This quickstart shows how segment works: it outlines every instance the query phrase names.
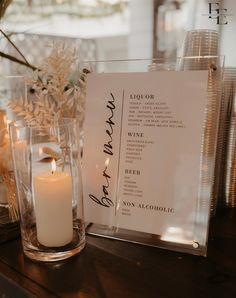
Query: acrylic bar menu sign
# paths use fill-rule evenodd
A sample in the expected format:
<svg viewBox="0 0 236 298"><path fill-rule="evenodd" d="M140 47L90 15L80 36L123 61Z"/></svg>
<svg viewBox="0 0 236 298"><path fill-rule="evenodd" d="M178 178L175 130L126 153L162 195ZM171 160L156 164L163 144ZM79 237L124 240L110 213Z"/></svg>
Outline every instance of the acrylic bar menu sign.
<svg viewBox="0 0 236 298"><path fill-rule="evenodd" d="M89 222L160 235L164 235L166 231L171 231L171 227L177 227L179 231L185 231L186 237L192 240L193 235L195 215L199 194L201 150L203 135L204 113L207 101L207 71L174 72L168 71L161 72L102 74L89 74L86 104L85 137L83 156L85 219Z"/></svg>

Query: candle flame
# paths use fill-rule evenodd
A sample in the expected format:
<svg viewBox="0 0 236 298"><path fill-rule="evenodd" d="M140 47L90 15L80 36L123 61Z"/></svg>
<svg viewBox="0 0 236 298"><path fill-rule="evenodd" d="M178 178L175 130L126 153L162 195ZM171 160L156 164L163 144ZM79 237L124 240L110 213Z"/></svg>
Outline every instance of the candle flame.
<svg viewBox="0 0 236 298"><path fill-rule="evenodd" d="M53 159L51 164L52 170L51 171L53 175L56 170L56 163L54 159Z"/></svg>

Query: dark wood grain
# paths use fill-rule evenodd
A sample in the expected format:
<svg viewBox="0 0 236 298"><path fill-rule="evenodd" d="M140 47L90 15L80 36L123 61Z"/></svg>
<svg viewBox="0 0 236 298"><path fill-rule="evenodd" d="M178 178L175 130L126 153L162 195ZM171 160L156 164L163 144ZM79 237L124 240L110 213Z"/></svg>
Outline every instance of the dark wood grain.
<svg viewBox="0 0 236 298"><path fill-rule="evenodd" d="M207 258L195 256L134 244L92 236L87 236L87 245L83 252L76 256L64 261L53 263L44 263L36 262L24 257L19 239L0 245L0 272L1 276L25 291L22 297L28 297L29 293L34 297L62 297L71 298L78 297L89 298L94 297L123 298L138 297L189 298L199 297L236 298L236 210L220 212L216 218L211 223Z"/></svg>

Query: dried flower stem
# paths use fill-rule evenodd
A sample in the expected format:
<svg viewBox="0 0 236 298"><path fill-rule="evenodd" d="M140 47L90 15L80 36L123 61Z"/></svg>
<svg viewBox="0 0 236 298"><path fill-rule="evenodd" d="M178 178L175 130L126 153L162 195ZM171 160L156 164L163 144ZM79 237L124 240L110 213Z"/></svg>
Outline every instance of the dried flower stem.
<svg viewBox="0 0 236 298"><path fill-rule="evenodd" d="M8 41L16 50L28 65L29 63L25 57L17 47L11 40L8 35L6 35L4 31L1 29L0 30L0 31L2 34Z"/></svg>
<svg viewBox="0 0 236 298"><path fill-rule="evenodd" d="M34 66L30 64L23 54L11 40L7 34L1 29L0 28L0 32L7 40L15 49L23 59L24 61L21 60L15 57L8 54L4 53L0 51L0 56L4 58L8 59L14 62L16 62L32 69L33 70L37 70L37 67Z"/></svg>
<svg viewBox="0 0 236 298"><path fill-rule="evenodd" d="M0 51L0 56L7 59L17 63L23 65L32 69L33 70L37 70L37 67L34 66L19 59L15 57L8 54L4 53Z"/></svg>

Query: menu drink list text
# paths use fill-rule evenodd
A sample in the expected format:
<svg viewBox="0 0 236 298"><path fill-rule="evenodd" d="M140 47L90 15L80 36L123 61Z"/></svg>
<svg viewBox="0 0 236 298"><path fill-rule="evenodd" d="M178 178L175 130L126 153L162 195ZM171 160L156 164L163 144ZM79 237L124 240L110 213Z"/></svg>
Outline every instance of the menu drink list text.
<svg viewBox="0 0 236 298"><path fill-rule="evenodd" d="M84 129L85 137L82 166L83 166L85 220L89 222L160 235L188 239L192 239L193 235L195 217L199 193L200 168L204 121L204 115L207 99L207 71L192 71L188 72L160 72L140 73L90 74L88 80L88 86L86 102L86 116Z"/></svg>

